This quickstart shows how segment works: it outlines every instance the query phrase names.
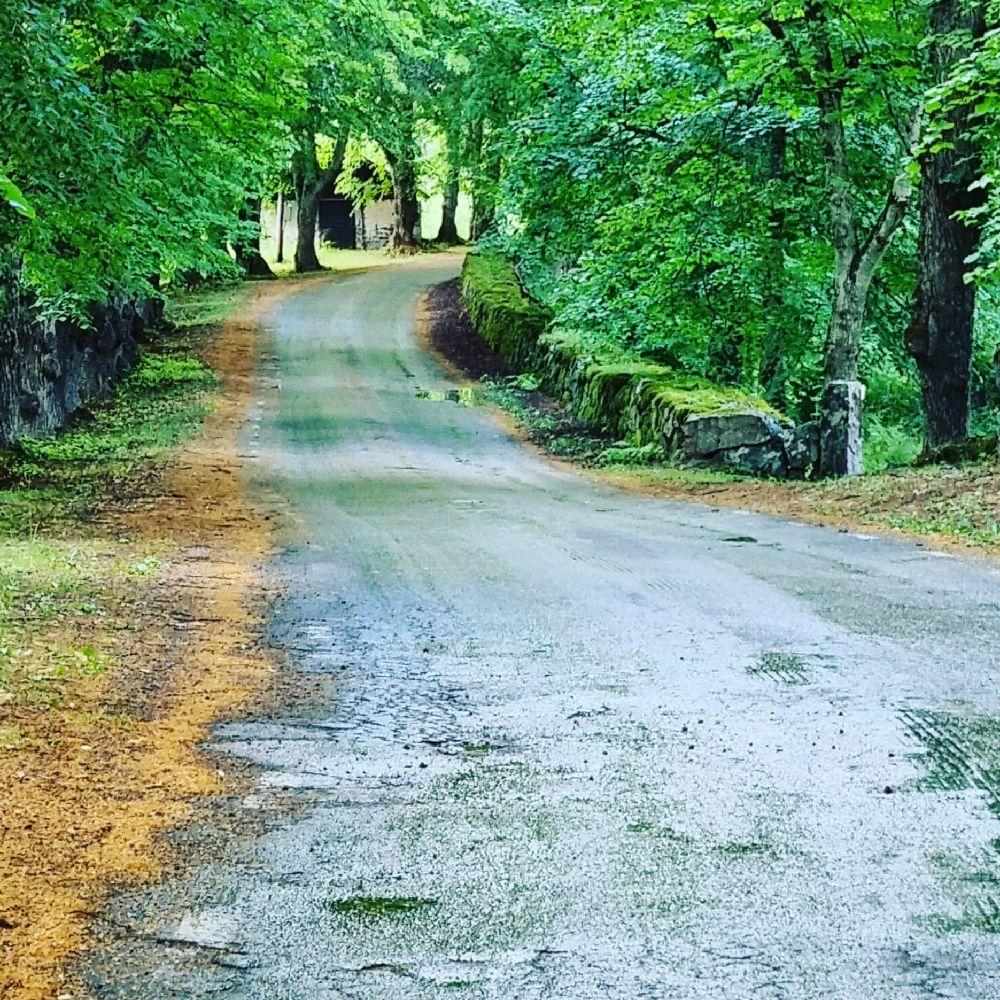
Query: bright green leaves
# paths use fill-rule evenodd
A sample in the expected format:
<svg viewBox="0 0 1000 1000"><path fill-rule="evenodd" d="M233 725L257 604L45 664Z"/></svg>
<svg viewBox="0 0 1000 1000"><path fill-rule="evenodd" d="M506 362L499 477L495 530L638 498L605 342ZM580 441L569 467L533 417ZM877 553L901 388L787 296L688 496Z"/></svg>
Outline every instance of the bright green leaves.
<svg viewBox="0 0 1000 1000"><path fill-rule="evenodd" d="M0 201L5 201L7 205L17 213L28 218L34 218L36 213L20 190L7 176L0 174Z"/></svg>
<svg viewBox="0 0 1000 1000"><path fill-rule="evenodd" d="M0 213L0 237L29 289L49 312L83 315L89 302L104 300L109 294L149 295L157 281L183 275L236 274L228 247L238 229L238 213L246 198L272 188L288 157L288 120L301 96L297 33L304 0L169 0L165 2L86 0L42 5L16 0L0 9L0 141L8 176L1 178L0 199L12 210Z"/></svg>
<svg viewBox="0 0 1000 1000"><path fill-rule="evenodd" d="M677 5L638 0L600 5L481 2L477 6L518 42L513 54L492 38L489 58L475 63L481 78L510 97L499 143L503 162L497 229L490 238L519 260L521 277L556 314L556 326L592 342L619 345L705 375L767 392L778 405L808 418L822 384L823 342L830 311L833 261L823 121L842 124L847 151L846 178L862 238L874 224L898 178L917 179L910 126L934 81L921 43L929 31L927 4L914 1L688 0ZM871 400L875 410L893 408L880 387L914 383L903 346L914 282L915 226L910 219L900 229L871 291L863 364L874 385ZM824 85L838 88L839 105L825 108L819 94ZM999 120L987 105L998 87L976 94L987 116ZM978 87L984 70L977 66L963 86Z"/></svg>

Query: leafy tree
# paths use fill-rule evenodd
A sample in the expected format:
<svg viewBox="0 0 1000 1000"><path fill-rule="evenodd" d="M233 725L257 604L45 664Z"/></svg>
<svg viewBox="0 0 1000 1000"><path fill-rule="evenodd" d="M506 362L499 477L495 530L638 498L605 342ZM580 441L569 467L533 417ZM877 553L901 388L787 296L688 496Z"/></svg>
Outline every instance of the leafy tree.
<svg viewBox="0 0 1000 1000"><path fill-rule="evenodd" d="M85 317L87 304L112 296L142 296L155 293L159 280L194 272L205 274L234 273L237 267L226 247L245 229L238 216L248 197L259 195L264 174L288 154L285 108L296 101L294 44L288 29L297 19L294 3L271 5L255 0L218 0L112 3L107 0L69 0L45 5L14 1L0 9L0 101L5 109L0 142L7 181L21 189L35 213L15 224L8 218L0 219L0 235L23 284L54 312Z"/></svg>
<svg viewBox="0 0 1000 1000"><path fill-rule="evenodd" d="M915 2L693 2L665 5L640 0L602 7L480 1L479 12L518 42L513 54L494 38L492 64L508 81L499 128L498 228L489 238L514 256L529 289L554 309L557 325L594 345L614 344L683 369L758 390L802 420L818 413L823 423L823 470L832 474L860 472L860 382L868 382L870 422L911 422L917 414L918 384L904 347L917 271L916 203L928 204L926 177L935 158L920 157L928 89L947 75L937 100L952 109L971 108L957 131L975 127L986 161L996 143L984 136L993 35L957 50L969 56L928 62L923 51L942 46L926 5ZM959 217L991 225L972 196ZM942 253L929 252L925 264L941 279ZM984 264L992 246L988 234L977 259ZM989 169L977 185L989 190Z"/></svg>
<svg viewBox="0 0 1000 1000"><path fill-rule="evenodd" d="M392 191L395 248L415 251L421 189L437 183L446 197L441 239L455 241L454 209L463 188L473 200L473 234L511 255L528 290L552 309L557 327L598 352L624 352L760 393L801 421L821 418L824 472L859 472L861 396L867 386L866 426L915 434L922 419L930 446L968 433L971 398L982 410L989 357L1000 340L991 291L997 281L1000 45L998 0L695 0L581 5L549 0L68 0L44 5L12 0L0 8L0 242L0 267L50 313L83 317L93 301L151 295L166 281L266 272L258 247L259 199L291 175L299 207L298 269L318 269L315 242L318 195L332 180L359 203Z"/></svg>

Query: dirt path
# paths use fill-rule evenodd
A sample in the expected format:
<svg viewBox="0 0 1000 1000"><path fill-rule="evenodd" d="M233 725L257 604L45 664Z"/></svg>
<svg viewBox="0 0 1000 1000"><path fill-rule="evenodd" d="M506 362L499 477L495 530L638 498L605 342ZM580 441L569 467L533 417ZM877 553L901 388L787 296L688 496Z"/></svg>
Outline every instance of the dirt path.
<svg viewBox="0 0 1000 1000"><path fill-rule="evenodd" d="M223 330L210 349L208 360L224 379L221 397L201 436L181 451L167 469L103 504L91 526L80 528L79 538L96 547L98 563L117 584L97 591L88 618L46 625L38 641L54 641L56 629L66 633L67 644L88 647L99 640L114 652L109 673L73 686L68 703L10 709L3 720L18 734L17 744L0 752L0 997L29 1000L76 994L63 972L68 959L85 943L87 925L110 885L137 884L159 875L172 856L161 837L191 819L198 798L231 789L233 781L198 751L212 723L263 701L274 684L275 668L257 644L265 607L259 569L271 550L270 514L246 498L244 461L239 458L238 434L250 402L259 343L259 316L292 287L259 286L251 305ZM146 579L144 553L164 552L165 569ZM120 568L132 565L143 571L121 577Z"/></svg>
<svg viewBox="0 0 1000 1000"><path fill-rule="evenodd" d="M281 795L300 804L298 816L253 842L233 836L227 849L177 880L117 898L82 973L96 997L385 998L775 998L856 1000L995 997L1000 765L997 629L1000 579L997 569L885 539L861 537L762 516L633 496L542 463L467 399L413 339L413 306L423 288L455 273L455 262L436 258L307 288L272 312L273 358L261 370L254 423L245 445L257 454L257 486L288 501L291 513L273 569L286 583L270 632L304 676L335 679L322 708L220 727L212 746L263 769L263 779L239 804L248 821Z"/></svg>

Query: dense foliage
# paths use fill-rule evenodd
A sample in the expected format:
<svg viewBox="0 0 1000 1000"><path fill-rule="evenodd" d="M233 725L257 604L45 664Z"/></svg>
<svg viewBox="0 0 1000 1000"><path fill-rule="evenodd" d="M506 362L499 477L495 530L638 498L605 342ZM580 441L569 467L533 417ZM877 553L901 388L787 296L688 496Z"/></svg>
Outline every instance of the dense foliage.
<svg viewBox="0 0 1000 1000"><path fill-rule="evenodd" d="M281 189L299 203L299 269L319 268L314 239L318 193L339 175L341 190L361 199L390 190L396 206L395 247L414 249L420 197L439 192L446 203L440 239L453 243L459 190L473 202L473 235L512 257L527 288L551 311L557 328L597 348L606 347L756 393L801 420L832 415L823 391L832 381L860 379L868 385L867 422L885 458L915 452L924 421L931 441L947 439L995 425L1000 165L1000 4L965 0L697 0L567 4L559 0L69 0L43 5L13 0L0 8L0 234L4 264L50 311L78 315L94 299L149 294L164 282L243 271L267 273L253 246L260 200ZM968 332L946 318L949 311L967 314Z"/></svg>
<svg viewBox="0 0 1000 1000"><path fill-rule="evenodd" d="M282 154L287 141L283 115L296 98L293 29L297 20L291 4L272 5L255 0L213 0L121 3L95 0L40 4L15 1L0 8L0 171L19 188L29 210L0 216L0 236L7 256L23 264L25 281L52 308L71 313L110 294L149 294L152 285L188 271L213 273L234 267L225 249L238 224L236 208Z"/></svg>
<svg viewBox="0 0 1000 1000"><path fill-rule="evenodd" d="M596 8L544 3L492 5L528 43L519 46L518 85L507 127L498 140L506 164L498 223L490 239L517 257L523 280L557 315L557 324L593 341L612 341L640 354L714 379L764 391L772 402L801 419L813 417L823 389L839 250L830 204L841 184L860 252L878 242L887 204L906 186L914 189L890 213L887 244L874 265L860 340L860 377L869 385L869 425L901 454L910 451L921 424L920 383L907 344L917 273L921 158L932 156L955 139L947 108L970 103L976 108L968 125L984 167L970 181L993 193L998 146L997 31L956 41L957 57L942 81L927 56L935 32L928 3L852 2L817 4L702 2L665 5L635 1ZM979 426L995 420L994 356L999 338L993 281L997 244L995 203L983 202L966 214L985 230L967 275L980 281L972 390ZM831 179L829 121L842 127L844 176Z"/></svg>

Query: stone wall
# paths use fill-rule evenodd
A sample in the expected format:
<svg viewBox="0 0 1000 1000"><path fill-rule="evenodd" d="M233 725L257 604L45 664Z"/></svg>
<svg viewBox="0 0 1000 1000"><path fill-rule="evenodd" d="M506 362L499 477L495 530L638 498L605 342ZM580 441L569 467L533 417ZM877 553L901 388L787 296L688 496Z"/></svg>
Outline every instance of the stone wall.
<svg viewBox="0 0 1000 1000"><path fill-rule="evenodd" d="M358 249L380 249L388 246L394 229L394 208L391 199L370 204L355 211L358 245Z"/></svg>
<svg viewBox="0 0 1000 1000"><path fill-rule="evenodd" d="M162 305L154 301L137 306L128 302L91 309L91 326L40 318L12 284L6 287L0 293L0 447L9 445L22 437L46 434L61 428L87 401L104 396L135 362L138 354L137 338L142 330L162 318Z"/></svg>
<svg viewBox="0 0 1000 1000"><path fill-rule="evenodd" d="M496 254L477 254L468 256L462 275L463 294L472 321L485 341L515 368L536 373L546 391L567 403L576 418L594 428L640 445L657 444L675 461L688 465L729 468L740 472L777 477L804 476L817 462L818 428L811 423L798 428L763 401L736 389L716 385L650 362L624 356L596 356L583 350L573 337L550 333L551 315L526 296L510 263Z"/></svg>

